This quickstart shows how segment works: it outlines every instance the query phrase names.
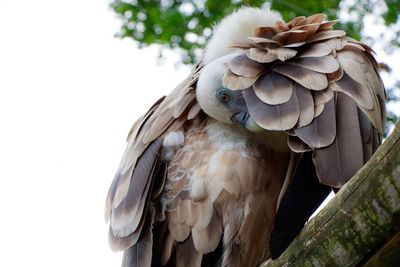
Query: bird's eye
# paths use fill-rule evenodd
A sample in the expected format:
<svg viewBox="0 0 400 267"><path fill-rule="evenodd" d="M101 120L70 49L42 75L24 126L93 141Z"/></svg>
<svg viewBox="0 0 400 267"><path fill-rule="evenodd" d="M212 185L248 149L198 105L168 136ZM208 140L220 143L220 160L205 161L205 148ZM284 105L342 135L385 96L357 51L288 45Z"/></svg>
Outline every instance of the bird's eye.
<svg viewBox="0 0 400 267"><path fill-rule="evenodd" d="M223 92L219 92L218 95L219 98L221 102L226 103L230 101L230 97L228 93L221 91Z"/></svg>

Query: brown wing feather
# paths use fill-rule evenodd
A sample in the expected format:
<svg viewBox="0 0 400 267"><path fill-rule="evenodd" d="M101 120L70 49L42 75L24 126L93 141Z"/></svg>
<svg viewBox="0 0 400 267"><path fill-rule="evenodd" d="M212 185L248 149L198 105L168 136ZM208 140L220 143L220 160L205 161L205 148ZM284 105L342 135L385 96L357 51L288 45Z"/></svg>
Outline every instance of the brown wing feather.
<svg viewBox="0 0 400 267"><path fill-rule="evenodd" d="M138 164L132 175L126 196L118 205L112 208L110 226L111 232L114 237L126 237L135 232L141 224L140 224L146 215L145 210L148 204L149 198L149 192L152 182L152 176L157 163L162 141L160 139L153 142L138 161Z"/></svg>
<svg viewBox="0 0 400 267"><path fill-rule="evenodd" d="M136 138L136 137L141 130L143 126L146 122L150 116L152 116L155 111L158 107L164 100L167 97L165 96L162 97L152 105L148 112L135 122L128 134L127 139L131 138Z"/></svg>
<svg viewBox="0 0 400 267"><path fill-rule="evenodd" d="M143 249L145 244L140 243L139 237L146 234L144 226L151 198L158 198L164 184L165 170L161 168L159 158L161 151L163 136L172 130L176 130L189 120L188 116L189 110L196 104L194 88L200 67L200 63L193 73L169 95L158 100L142 118L137 121L132 128L128 137L128 144L117 173L112 183L107 197L105 214L106 220L110 220L109 241L113 250L138 249ZM131 261L131 252L126 251L125 262ZM194 110L190 116L194 117L198 115L198 111ZM151 192L153 184L155 184L155 192ZM157 174L157 181L153 180Z"/></svg>

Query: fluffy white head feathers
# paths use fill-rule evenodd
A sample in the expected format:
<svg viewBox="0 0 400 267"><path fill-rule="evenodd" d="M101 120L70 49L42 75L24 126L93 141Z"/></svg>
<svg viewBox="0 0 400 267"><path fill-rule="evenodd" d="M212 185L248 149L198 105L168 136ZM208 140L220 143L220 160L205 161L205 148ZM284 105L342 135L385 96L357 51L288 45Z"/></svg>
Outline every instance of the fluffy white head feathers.
<svg viewBox="0 0 400 267"><path fill-rule="evenodd" d="M197 83L196 96L198 102L201 107L206 114L219 121L227 123L231 123L232 112L217 99L216 94L217 89L222 88L222 80L225 70L225 64L232 58L238 54L234 53L219 58L205 65L202 70Z"/></svg>
<svg viewBox="0 0 400 267"><path fill-rule="evenodd" d="M206 64L220 57L238 50L232 47L236 43L240 43L246 40L252 33L255 28L263 26L274 26L277 21L282 21L282 18L280 14L276 12L268 10L264 10L256 8L245 7L240 9L223 19L220 23L215 26L213 35L206 48L203 59L205 64Z"/></svg>
<svg viewBox="0 0 400 267"><path fill-rule="evenodd" d="M215 27L213 35L205 50L203 58L205 65L202 70L197 84L196 95L198 101L202 109L210 116L219 121L227 123L231 123L232 111L220 103L216 97L216 93L223 85L222 80L225 70L225 65L232 58L242 51L237 48L232 47L238 43L243 43L250 36L255 28L262 26L274 26L277 21L282 21L280 14L272 11L246 7L240 9L223 20Z"/></svg>

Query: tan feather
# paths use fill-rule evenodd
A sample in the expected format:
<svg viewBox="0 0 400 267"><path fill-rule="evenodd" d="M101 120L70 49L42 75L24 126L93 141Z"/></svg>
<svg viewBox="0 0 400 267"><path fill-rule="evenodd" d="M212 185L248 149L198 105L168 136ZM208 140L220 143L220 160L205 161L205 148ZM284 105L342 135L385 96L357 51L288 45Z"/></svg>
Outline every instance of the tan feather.
<svg viewBox="0 0 400 267"><path fill-rule="evenodd" d="M322 43L318 43L314 44L307 49L298 56L300 57L321 57L329 55L332 51L332 48L324 42Z"/></svg>
<svg viewBox="0 0 400 267"><path fill-rule="evenodd" d="M291 31L287 31L276 34L272 39L272 40L277 42L281 44L287 44L301 42L305 40L306 36L305 36L307 32L304 30L289 30Z"/></svg>
<svg viewBox="0 0 400 267"><path fill-rule="evenodd" d="M341 51L338 55L339 60L347 74L357 83L363 85L362 91L357 91L362 94L363 102L361 99L355 98L358 105L362 107L376 128L383 132L383 124L380 122L385 120L385 106L379 102L385 98L385 90L382 81L378 75L374 66L375 62L371 55L365 57L360 50L356 51ZM371 104L371 100L373 105L374 111L369 111ZM366 105L365 101L369 101L369 105ZM376 95L381 96L377 99ZM356 89L360 89L358 86Z"/></svg>
<svg viewBox="0 0 400 267"><path fill-rule="evenodd" d="M306 18L306 24L316 23L320 23L324 21L325 20L327 16L324 14L316 14L312 15Z"/></svg>
<svg viewBox="0 0 400 267"><path fill-rule="evenodd" d="M173 110L173 117L175 118L179 118L182 114L183 112L189 108L194 105L195 96L196 95L192 93L188 93L181 97L181 101L176 105L174 105Z"/></svg>
<svg viewBox="0 0 400 267"><path fill-rule="evenodd" d="M346 33L344 31L340 30L329 30L331 31L326 31L320 32L316 34L311 38L306 41L309 43L326 40L328 39L340 37L345 36Z"/></svg>
<svg viewBox="0 0 400 267"><path fill-rule="evenodd" d="M256 37L260 37L268 39L270 39L275 35L280 32L282 31L277 28L273 27L257 27L253 32L253 36Z"/></svg>
<svg viewBox="0 0 400 267"><path fill-rule="evenodd" d="M290 29L291 28L304 24L306 22L305 19L307 17L303 16L299 16L297 17L296 17L288 22L287 25L288 25Z"/></svg>
<svg viewBox="0 0 400 267"><path fill-rule="evenodd" d="M144 135L142 141L143 143L147 144L149 143L166 131L173 121L174 120L173 113L173 109L169 109L165 110L161 109L156 113L154 114L154 118L158 118L155 120L151 121L151 124Z"/></svg>
<svg viewBox="0 0 400 267"><path fill-rule="evenodd" d="M328 81L326 75L316 72L310 70L299 66L286 64L288 65L278 65L273 68L273 71L277 72L295 81L303 86L303 87L314 90L322 90L328 87Z"/></svg>
<svg viewBox="0 0 400 267"><path fill-rule="evenodd" d="M341 92L345 93L354 99L358 105L365 109L372 109L374 108L373 97L370 92L368 88L367 88L355 81L348 75L345 72L341 80L337 81L330 86L334 91Z"/></svg>
<svg viewBox="0 0 400 267"><path fill-rule="evenodd" d="M209 224L214 213L213 205L211 201L207 199L201 202L197 202L192 204L192 213L195 213L200 215L197 220L198 221L194 224L193 228L200 229L204 229Z"/></svg>
<svg viewBox="0 0 400 267"><path fill-rule="evenodd" d="M135 123L131 128L129 132L127 137L127 141L131 138L136 140L136 138L142 128L149 118L153 115L155 111L164 100L165 100L166 96L163 96L153 104L146 114L143 116L138 120Z"/></svg>
<svg viewBox="0 0 400 267"><path fill-rule="evenodd" d="M263 66L261 64L249 59L245 54L243 54L235 57L231 60L228 62L228 66L233 73L237 75L245 77L252 78L259 76L263 70Z"/></svg>
<svg viewBox="0 0 400 267"><path fill-rule="evenodd" d="M290 62L290 64L298 65L299 66L304 67L311 70L322 73L332 73L338 70L339 69L339 65L336 59L329 55L328 56L320 57L304 57L295 59Z"/></svg>
<svg viewBox="0 0 400 267"><path fill-rule="evenodd" d="M358 44L353 42L351 42L347 43L344 47L345 48L352 48L350 47L355 48L359 50L364 51L365 51L365 48L362 46Z"/></svg>
<svg viewBox="0 0 400 267"><path fill-rule="evenodd" d="M190 229L189 226L183 223L182 224L171 222L173 221L169 221L168 228L171 235L176 241L181 242L187 239L190 233Z"/></svg>
<svg viewBox="0 0 400 267"><path fill-rule="evenodd" d="M192 237L194 245L197 251L203 253L201 254L206 254L211 252L215 250L220 242L223 230L222 222L221 222L220 216L215 212L209 224L206 228L202 229L198 229L194 228L192 230Z"/></svg>
<svg viewBox="0 0 400 267"><path fill-rule="evenodd" d="M309 24L298 26L292 29L293 30L301 30L305 31L304 36L303 36L300 38L293 41L294 40L289 40L289 43L300 42L304 42L308 39L312 37L317 31L320 27L320 24L316 23L312 23L314 24Z"/></svg>
<svg viewBox="0 0 400 267"><path fill-rule="evenodd" d="M277 21L275 24L275 28L276 28L282 31L288 31L289 29L289 27L282 21Z"/></svg>
<svg viewBox="0 0 400 267"><path fill-rule="evenodd" d="M237 48L243 50L244 50L254 47L255 44L249 41L244 41L246 42L238 42L232 45L232 48Z"/></svg>
<svg viewBox="0 0 400 267"><path fill-rule="evenodd" d="M362 56L362 52L358 49L358 53L348 50L344 50L337 53L337 58L341 65L344 71L354 80L359 83L363 85L367 85L370 79L366 79L366 72L375 73L374 69L371 65L371 63L367 62L366 58ZM368 64L370 66L368 69Z"/></svg>
<svg viewBox="0 0 400 267"><path fill-rule="evenodd" d="M193 120L199 113L201 109L200 105L197 103L195 103L191 108L188 114L188 115L187 119L189 120Z"/></svg>
<svg viewBox="0 0 400 267"><path fill-rule="evenodd" d="M297 51L289 48L281 47L283 48L269 49L268 52L269 54L274 55L275 55L276 58L282 61L285 61L294 57L297 53Z"/></svg>
<svg viewBox="0 0 400 267"><path fill-rule="evenodd" d="M285 48L295 48L300 47L306 44L306 42L295 42L297 43L293 43L282 46Z"/></svg>
<svg viewBox="0 0 400 267"><path fill-rule="evenodd" d="M185 200L183 200L177 205L176 210L176 219L172 222L179 224L186 224L186 222L188 218L190 215L191 204L191 200L189 199Z"/></svg>
<svg viewBox="0 0 400 267"><path fill-rule="evenodd" d="M223 86L232 90L241 90L249 88L258 78L259 77L250 78L246 77L242 77L235 74L229 69L227 69L223 77Z"/></svg>
<svg viewBox="0 0 400 267"><path fill-rule="evenodd" d="M205 200L207 196L207 188L204 179L196 179L192 180L192 181L190 193L190 196L193 202L201 202Z"/></svg>
<svg viewBox="0 0 400 267"><path fill-rule="evenodd" d="M268 38L258 37L249 37L247 38L253 42L258 45L258 48L263 49L272 49L281 47L281 44L278 42Z"/></svg>
<svg viewBox="0 0 400 267"><path fill-rule="evenodd" d="M200 62L196 67L187 79L186 79L172 91L160 105L153 115L148 119L150 120L146 123L146 127L143 135L142 140L144 147L140 149L136 148L134 149L134 153L131 154L131 158L133 159L133 165L135 160L139 157L147 145L163 134L167 130L172 123L173 125L175 117L174 116L174 110L176 109L175 116L182 112L188 109L187 105L195 103L189 99L195 100L195 91L188 85L192 85L196 83L198 78L198 74L201 68L202 64ZM140 141L136 144L140 146ZM186 99L185 101L181 101L182 99Z"/></svg>
<svg viewBox="0 0 400 267"><path fill-rule="evenodd" d="M321 23L319 28L318 31L325 31L330 29L336 24L338 24L336 23L340 21L338 20L334 20L330 21L326 21Z"/></svg>
<svg viewBox="0 0 400 267"><path fill-rule="evenodd" d="M272 62L278 58L276 53L269 53L269 51L263 49L257 48L250 48L246 53L247 57L251 59L260 63L267 63Z"/></svg>
<svg viewBox="0 0 400 267"><path fill-rule="evenodd" d="M319 91L312 91L314 105L319 105L324 104L328 102L334 97L334 93L333 90L328 87L327 89Z"/></svg>
<svg viewBox="0 0 400 267"><path fill-rule="evenodd" d="M329 82L332 83L342 79L344 72L342 68L340 67L336 72L328 74L327 75Z"/></svg>
<svg viewBox="0 0 400 267"><path fill-rule="evenodd" d="M264 102L271 105L281 104L286 102L290 99L293 89L292 82L283 76L273 72L269 72L253 84L254 92L258 98Z"/></svg>

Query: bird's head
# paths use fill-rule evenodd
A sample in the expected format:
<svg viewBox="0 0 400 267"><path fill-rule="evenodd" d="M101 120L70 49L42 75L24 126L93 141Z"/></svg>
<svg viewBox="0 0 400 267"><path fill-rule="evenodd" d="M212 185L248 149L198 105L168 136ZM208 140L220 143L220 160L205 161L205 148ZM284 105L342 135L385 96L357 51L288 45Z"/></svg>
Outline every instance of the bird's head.
<svg viewBox="0 0 400 267"><path fill-rule="evenodd" d="M218 121L230 124L237 124L242 126L253 132L256 132L264 130L250 117L243 95L243 90L230 90L223 85L223 77L225 70L225 64L231 59L237 55L235 52L226 56L221 57L207 64L201 71L197 84L196 93L197 101L205 113Z"/></svg>
<svg viewBox="0 0 400 267"><path fill-rule="evenodd" d="M246 104L243 97L243 90L231 90L223 85L223 78L227 63L234 57L240 53L240 49L235 48L235 44L241 43L248 40L248 37L251 36L254 29L261 26L273 26L278 21L282 20L281 16L277 13L272 11L246 7L239 10L226 18L215 27L213 35L205 50L203 60L204 66L201 71L197 85L196 92L197 100L203 111L211 117L219 121L232 124L239 124L252 131L259 131L263 130L254 120L249 114Z"/></svg>

